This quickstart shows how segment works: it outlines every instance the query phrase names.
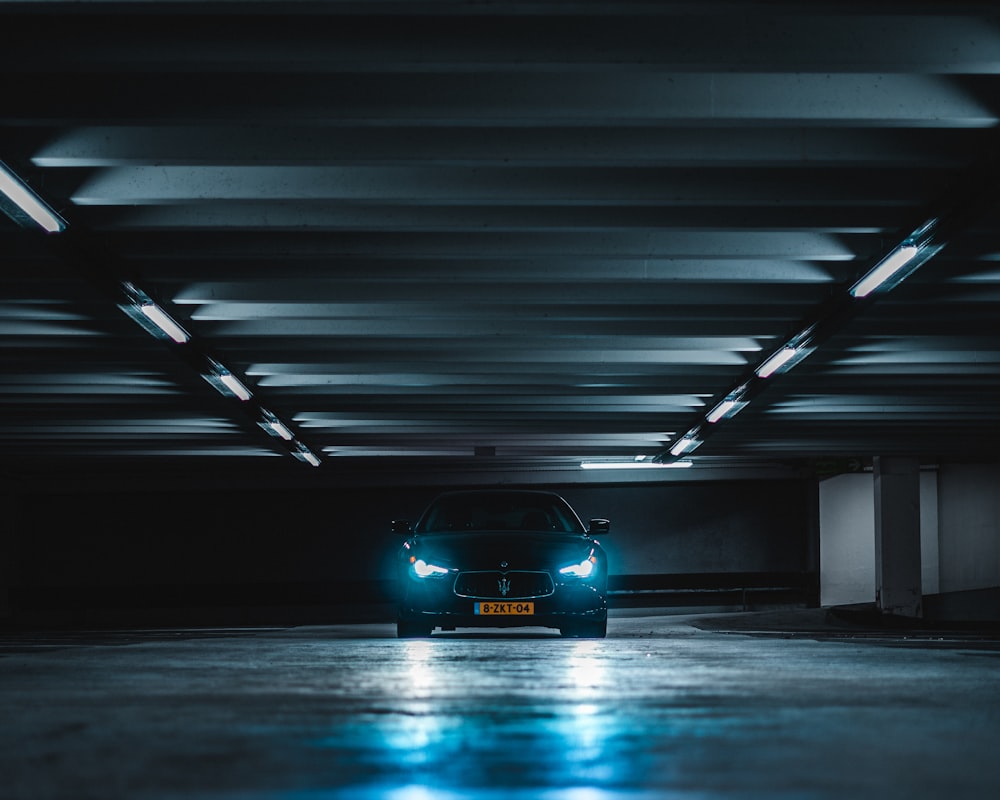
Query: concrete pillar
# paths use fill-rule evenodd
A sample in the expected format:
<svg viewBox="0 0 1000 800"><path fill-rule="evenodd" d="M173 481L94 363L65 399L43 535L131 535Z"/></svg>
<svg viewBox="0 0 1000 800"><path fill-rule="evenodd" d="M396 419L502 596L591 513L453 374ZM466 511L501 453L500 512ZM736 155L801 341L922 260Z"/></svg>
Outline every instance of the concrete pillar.
<svg viewBox="0 0 1000 800"><path fill-rule="evenodd" d="M910 458L876 457L874 461L876 601L880 611L908 617L920 617L922 612L920 504L920 479L919 460Z"/></svg>

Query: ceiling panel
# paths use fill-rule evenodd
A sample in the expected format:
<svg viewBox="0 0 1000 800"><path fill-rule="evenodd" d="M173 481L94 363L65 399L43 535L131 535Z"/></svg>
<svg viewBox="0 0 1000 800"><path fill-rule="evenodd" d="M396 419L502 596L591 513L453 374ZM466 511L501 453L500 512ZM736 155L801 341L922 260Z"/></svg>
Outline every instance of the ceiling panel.
<svg viewBox="0 0 1000 800"><path fill-rule="evenodd" d="M690 469L657 472L657 477L827 473L891 454L938 460L995 460L1000 428L1000 223L997 149L1000 120L1000 14L993 3L571 2L127 2L0 2L5 103L0 118L0 160L66 221L64 232L43 234L19 212L0 216L0 469L7 480L252 485L583 479L580 461L677 463L671 449L686 434L698 440ZM906 280L857 300L847 290L917 230L921 264ZM154 301L191 335L182 345L157 336L138 306ZM803 360L765 380L754 372L776 349L807 343ZM736 415L709 423L705 415L728 397L747 403ZM229 378L248 388L249 399L233 397Z"/></svg>

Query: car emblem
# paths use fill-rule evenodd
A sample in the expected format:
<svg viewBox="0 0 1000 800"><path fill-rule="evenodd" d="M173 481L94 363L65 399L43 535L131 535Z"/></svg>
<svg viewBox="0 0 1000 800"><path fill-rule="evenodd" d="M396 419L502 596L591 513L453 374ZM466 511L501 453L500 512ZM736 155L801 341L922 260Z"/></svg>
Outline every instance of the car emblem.
<svg viewBox="0 0 1000 800"><path fill-rule="evenodd" d="M505 576L500 578L498 582L498 586L500 594L505 597L507 596L511 588L511 584L509 579Z"/></svg>
<svg viewBox="0 0 1000 800"><path fill-rule="evenodd" d="M500 562L500 567L501 569L505 569L509 566L508 562L505 560Z"/></svg>

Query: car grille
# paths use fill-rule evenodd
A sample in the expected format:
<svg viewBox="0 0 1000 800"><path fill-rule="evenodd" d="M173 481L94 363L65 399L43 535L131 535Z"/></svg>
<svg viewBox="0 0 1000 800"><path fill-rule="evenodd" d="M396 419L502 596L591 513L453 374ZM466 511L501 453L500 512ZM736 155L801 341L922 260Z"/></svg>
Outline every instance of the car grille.
<svg viewBox="0 0 1000 800"><path fill-rule="evenodd" d="M462 597L492 599L526 599L544 597L553 594L554 587L550 574L543 571L479 571L460 573L456 579L454 587L455 594Z"/></svg>

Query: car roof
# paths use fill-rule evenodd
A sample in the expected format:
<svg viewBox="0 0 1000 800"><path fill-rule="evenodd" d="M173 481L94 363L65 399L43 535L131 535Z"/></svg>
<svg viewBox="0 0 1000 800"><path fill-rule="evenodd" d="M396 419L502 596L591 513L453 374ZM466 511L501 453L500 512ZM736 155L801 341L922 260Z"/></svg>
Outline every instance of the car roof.
<svg viewBox="0 0 1000 800"><path fill-rule="evenodd" d="M514 496L518 495L531 496L543 496L545 497L563 499L557 492L549 490L527 489L488 489L468 489L450 490L439 493L435 499L459 496L474 496L479 495L502 496Z"/></svg>
<svg viewBox="0 0 1000 800"><path fill-rule="evenodd" d="M534 494L557 495L556 491L539 489L508 489L486 488L481 489L471 488L469 489L459 489L447 490L440 493L441 495L464 494Z"/></svg>

